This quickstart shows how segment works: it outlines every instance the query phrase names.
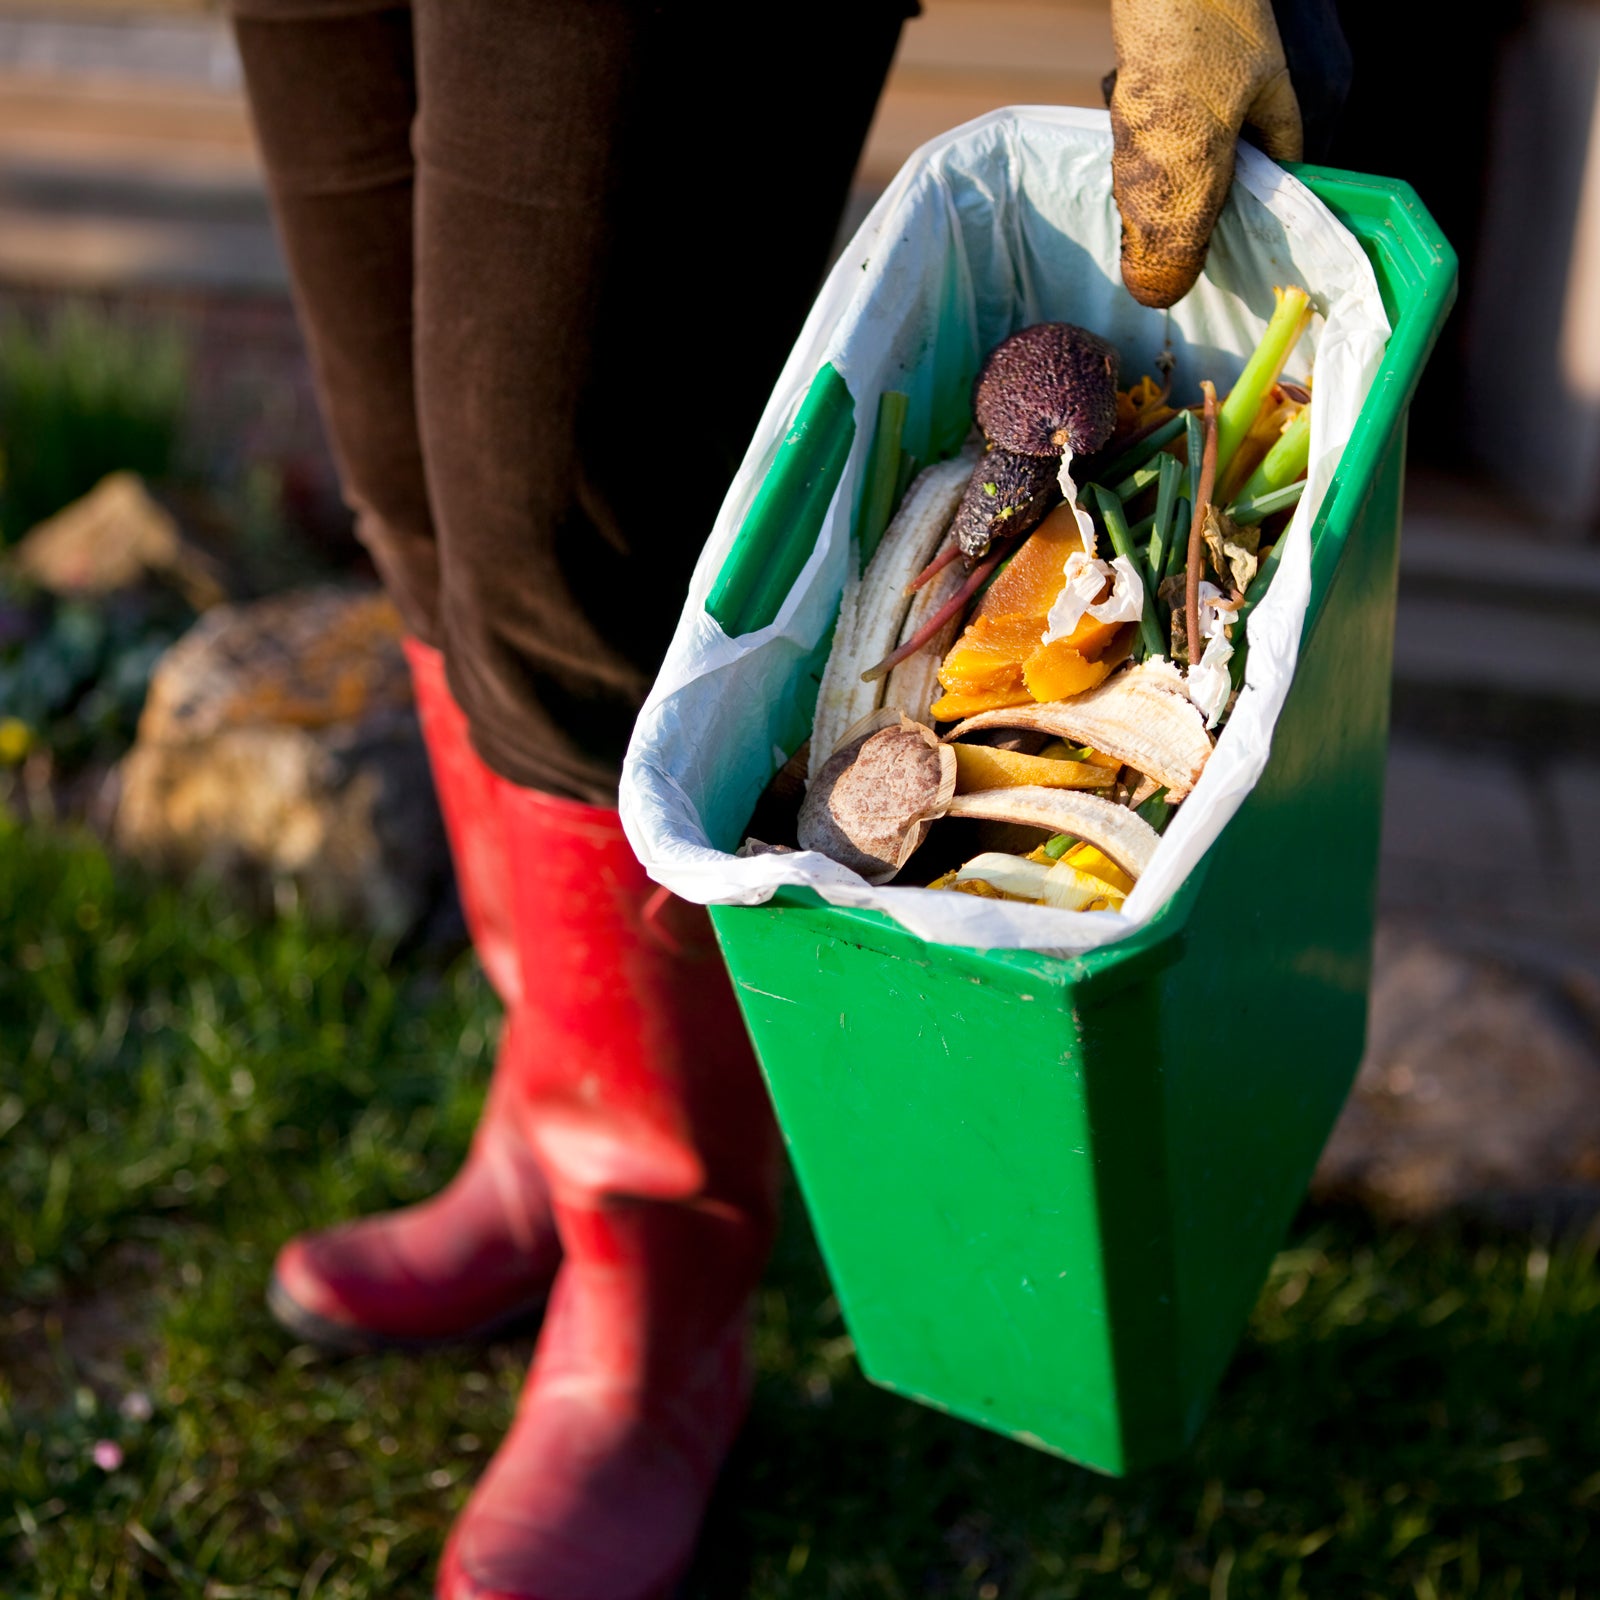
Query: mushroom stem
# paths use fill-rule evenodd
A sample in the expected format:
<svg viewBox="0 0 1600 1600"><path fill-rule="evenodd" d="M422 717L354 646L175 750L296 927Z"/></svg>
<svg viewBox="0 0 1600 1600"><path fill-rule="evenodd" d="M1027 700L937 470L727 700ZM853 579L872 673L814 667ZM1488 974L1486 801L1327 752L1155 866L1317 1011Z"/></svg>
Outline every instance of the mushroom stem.
<svg viewBox="0 0 1600 1600"><path fill-rule="evenodd" d="M962 609L1007 552L1006 547L997 547L971 571L966 581L914 634L880 662L861 673L862 682L870 682L881 677L925 645L936 635L948 620Z"/></svg>
<svg viewBox="0 0 1600 1600"><path fill-rule="evenodd" d="M1200 658L1199 630L1200 601L1199 594L1204 554L1203 529L1215 482L1217 455L1217 403L1214 385L1208 380L1202 382L1204 443L1199 485L1194 500L1187 552L1185 611L1186 644L1191 668Z"/></svg>

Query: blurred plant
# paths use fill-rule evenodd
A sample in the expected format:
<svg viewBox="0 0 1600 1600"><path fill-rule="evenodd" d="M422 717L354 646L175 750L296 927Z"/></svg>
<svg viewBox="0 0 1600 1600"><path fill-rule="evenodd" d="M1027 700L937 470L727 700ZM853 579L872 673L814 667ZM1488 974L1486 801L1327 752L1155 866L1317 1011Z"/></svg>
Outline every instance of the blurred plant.
<svg viewBox="0 0 1600 1600"><path fill-rule="evenodd" d="M71 306L56 315L41 333L15 314L0 327L0 544L8 543L92 488L109 472L125 468L156 482L171 473L178 452L189 365L182 340L172 329L131 327L84 306Z"/></svg>
<svg viewBox="0 0 1600 1600"><path fill-rule="evenodd" d="M175 593L153 587L127 591L93 601L59 601L27 594L0 579L0 768L17 765L37 747L48 748L53 764L70 769L88 760L115 758L132 739L154 666L162 653L193 621L194 613Z"/></svg>

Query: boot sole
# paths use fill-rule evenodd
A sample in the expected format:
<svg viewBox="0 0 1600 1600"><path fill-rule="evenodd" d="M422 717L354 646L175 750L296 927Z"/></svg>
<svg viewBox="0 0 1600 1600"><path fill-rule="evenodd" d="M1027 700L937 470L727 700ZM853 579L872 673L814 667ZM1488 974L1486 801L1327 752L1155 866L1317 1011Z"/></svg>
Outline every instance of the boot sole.
<svg viewBox="0 0 1600 1600"><path fill-rule="evenodd" d="M507 1337L536 1322L544 1313L547 1297L542 1295L475 1328L436 1337L413 1337L393 1336L333 1321L305 1308L291 1296L274 1273L266 1292L267 1309L279 1325L299 1341L334 1355L353 1356L392 1351L423 1353L479 1344Z"/></svg>

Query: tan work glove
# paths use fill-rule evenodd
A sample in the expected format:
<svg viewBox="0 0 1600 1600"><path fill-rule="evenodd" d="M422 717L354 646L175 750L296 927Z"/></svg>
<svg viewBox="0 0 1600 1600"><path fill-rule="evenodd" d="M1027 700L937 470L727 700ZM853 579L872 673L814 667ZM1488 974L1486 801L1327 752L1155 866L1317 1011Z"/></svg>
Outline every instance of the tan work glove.
<svg viewBox="0 0 1600 1600"><path fill-rule="evenodd" d="M1111 15L1118 65L1109 101L1114 138L1113 185L1123 224L1121 273L1130 292L1144 305L1166 308L1187 293L1202 269L1213 226L1229 191L1241 125L1250 124L1260 147L1276 160L1299 160L1302 149L1301 117L1270 0L1112 0Z"/></svg>

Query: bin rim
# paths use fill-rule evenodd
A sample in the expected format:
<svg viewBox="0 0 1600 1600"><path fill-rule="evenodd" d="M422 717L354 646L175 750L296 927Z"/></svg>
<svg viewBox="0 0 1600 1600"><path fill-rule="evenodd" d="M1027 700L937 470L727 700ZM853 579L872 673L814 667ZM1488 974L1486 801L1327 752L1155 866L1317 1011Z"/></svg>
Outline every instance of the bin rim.
<svg viewBox="0 0 1600 1600"><path fill-rule="evenodd" d="M1357 239L1373 264L1391 331L1379 366L1312 527L1312 588L1301 640L1302 652L1311 643L1350 535L1370 490L1375 462L1402 424L1428 356L1457 294L1457 255L1411 185L1403 180L1304 163L1283 163L1284 170L1307 185ZM780 887L762 907L711 906L713 917L759 909L826 912L831 931L849 941L903 958L931 959L1010 986L1022 982L1077 989L1121 988L1180 957L1188 920L1218 845L1216 840L1192 872L1150 920L1120 940L1082 952L1055 954L1039 951L986 949L927 942L879 911L831 905L812 890Z"/></svg>

